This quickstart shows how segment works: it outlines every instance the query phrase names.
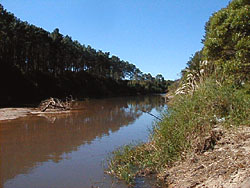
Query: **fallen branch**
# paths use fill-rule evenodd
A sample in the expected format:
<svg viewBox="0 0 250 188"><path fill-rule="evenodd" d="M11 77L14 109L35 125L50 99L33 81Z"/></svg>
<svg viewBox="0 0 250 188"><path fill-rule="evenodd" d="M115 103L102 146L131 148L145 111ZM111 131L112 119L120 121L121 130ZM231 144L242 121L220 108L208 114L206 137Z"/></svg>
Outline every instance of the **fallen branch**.
<svg viewBox="0 0 250 188"><path fill-rule="evenodd" d="M149 112L142 110L141 111L150 115L161 121L162 121L162 119Z"/></svg>
<svg viewBox="0 0 250 188"><path fill-rule="evenodd" d="M40 108L42 112L44 112L48 109L55 109L66 110L70 110L72 105L73 100L71 96L71 99L66 98L66 102L60 101L59 99L55 98L50 98L41 102L39 106L39 108Z"/></svg>

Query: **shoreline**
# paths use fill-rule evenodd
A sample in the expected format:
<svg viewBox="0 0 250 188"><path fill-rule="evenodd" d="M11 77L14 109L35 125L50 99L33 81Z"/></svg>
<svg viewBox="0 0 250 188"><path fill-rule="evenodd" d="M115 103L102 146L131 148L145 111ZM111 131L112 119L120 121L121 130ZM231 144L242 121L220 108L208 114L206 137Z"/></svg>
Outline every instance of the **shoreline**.
<svg viewBox="0 0 250 188"><path fill-rule="evenodd" d="M69 110L63 110L65 111L58 110L60 111L51 109L46 110L46 112L41 112L41 110L39 108L35 107L28 107L28 105L25 107L0 107L0 122L2 121L6 121L13 120L31 115L40 115L57 114L68 113L73 109ZM135 97L153 95L155 94L160 95L165 95L161 97L166 100L166 94L164 93L152 93L150 94L145 94L133 95L115 96L110 96L105 98L107 98L126 97ZM89 99L105 99L103 98L105 97L96 97L98 98L93 97ZM84 101L84 99L88 99L88 98L84 98L77 101ZM169 99L173 97L171 96L170 96Z"/></svg>
<svg viewBox="0 0 250 188"><path fill-rule="evenodd" d="M47 110L46 112L42 112L37 108L22 107L18 108L13 108L9 107L11 108L0 108L0 123L4 121L8 121L13 120L20 118L25 117L32 115L41 116L52 114L57 114L68 113L71 111L69 110L62 111L54 110Z"/></svg>
<svg viewBox="0 0 250 188"><path fill-rule="evenodd" d="M33 112L38 111L34 108L0 108L0 122L3 121L5 121L17 119L23 117L25 117L29 115Z"/></svg>

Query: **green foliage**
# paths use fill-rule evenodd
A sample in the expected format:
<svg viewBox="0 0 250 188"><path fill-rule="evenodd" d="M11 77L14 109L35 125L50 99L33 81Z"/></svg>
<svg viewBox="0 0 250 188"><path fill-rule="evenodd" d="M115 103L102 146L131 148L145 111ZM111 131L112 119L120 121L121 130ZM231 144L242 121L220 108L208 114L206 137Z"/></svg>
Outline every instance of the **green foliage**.
<svg viewBox="0 0 250 188"><path fill-rule="evenodd" d="M163 76L160 74L158 74L155 78L149 73L147 74L143 74L139 76L138 75L130 81L129 82L129 86L133 87L134 88L140 93L144 93L145 91L149 93L164 93L168 91L168 87L174 82L170 80L165 80Z"/></svg>
<svg viewBox="0 0 250 188"><path fill-rule="evenodd" d="M204 60L203 58L202 51L197 51L190 59L187 63L188 69L193 70L200 71L200 62Z"/></svg>
<svg viewBox="0 0 250 188"><path fill-rule="evenodd" d="M151 153L152 149L150 145L142 144L133 145L135 144L129 144L131 145L126 145L122 147L121 147L113 152L111 157L109 160L108 173L115 176L120 179L125 180L128 184L133 185L135 180L135 177L139 175L145 175L154 171L156 163L155 162L154 157L155 153Z"/></svg>
<svg viewBox="0 0 250 188"><path fill-rule="evenodd" d="M247 95L244 89L237 89L231 85L220 86L212 79L207 81L200 85L200 88L191 95L177 96L168 108L168 113L163 115L163 121L161 121L155 126L152 138L152 142L155 154L154 157L156 170L163 168L165 164L170 165L174 161L181 157L181 154L191 147L196 137L202 138L206 136L214 125L219 122L225 125L249 125L249 119L250 111L249 113L250 98L249 94Z"/></svg>
<svg viewBox="0 0 250 188"><path fill-rule="evenodd" d="M110 172L118 177L127 181L130 176L129 183L133 182L134 177L144 171L160 172L167 166L172 165L173 162L181 158L183 153L184 153L191 149L196 149L195 146L203 143L194 143L197 142L202 142L202 139L209 135L210 131L214 125L219 123L225 125L250 125L250 113L249 109L250 103L249 85L245 84L243 88L238 88L234 85L227 85L221 86L212 79L208 79L191 95L182 95L176 96L174 100L169 107L167 112L161 116L163 120L158 122L155 126L152 133L150 143L142 144L135 146L126 146L114 152L114 156L110 162Z"/></svg>
<svg viewBox="0 0 250 188"><path fill-rule="evenodd" d="M127 145L125 146L120 148L114 151L112 157L113 157L110 161L109 165L109 169L108 173L114 175L120 179L126 180L125 181L129 184L133 184L136 173L136 167L134 162L135 152L135 147L131 145Z"/></svg>
<svg viewBox="0 0 250 188"><path fill-rule="evenodd" d="M250 107L249 109L250 103L250 84L248 83L249 84L245 84L240 88L233 88L234 92L233 91L230 100L230 109L227 117L227 121L226 123L231 125L250 125Z"/></svg>
<svg viewBox="0 0 250 188"><path fill-rule="evenodd" d="M242 80L249 79L250 63L249 61L250 57L250 37L249 33L250 29L250 5L249 1L245 0L233 0L228 6L227 8L222 9L211 16L206 26L206 33L204 41L204 48L203 52L206 59L215 62L218 69L222 72L224 76L228 77L232 77L237 80Z"/></svg>

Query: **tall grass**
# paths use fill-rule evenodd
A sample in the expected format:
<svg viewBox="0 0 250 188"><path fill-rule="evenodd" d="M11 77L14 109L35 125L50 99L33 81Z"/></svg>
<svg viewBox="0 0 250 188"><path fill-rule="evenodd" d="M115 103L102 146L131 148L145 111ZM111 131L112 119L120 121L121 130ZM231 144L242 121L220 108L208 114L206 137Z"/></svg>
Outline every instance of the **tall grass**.
<svg viewBox="0 0 250 188"><path fill-rule="evenodd" d="M134 179L138 175L143 175L154 172L159 173L168 166L172 165L174 161L178 160L185 156L186 152L199 149L201 152L203 147L197 148L197 146L201 146L204 140L210 133L215 124L221 124L226 126L233 125L250 125L250 112L249 108L250 104L250 88L248 84L241 86L236 86L232 84L226 84L222 85L217 83L214 79L208 79L199 85L199 88L190 95L177 95L170 104L167 112L162 115L162 121L157 122L153 129L150 142L148 143L136 145L128 145L113 152L113 157L109 163L109 173L132 184Z"/></svg>

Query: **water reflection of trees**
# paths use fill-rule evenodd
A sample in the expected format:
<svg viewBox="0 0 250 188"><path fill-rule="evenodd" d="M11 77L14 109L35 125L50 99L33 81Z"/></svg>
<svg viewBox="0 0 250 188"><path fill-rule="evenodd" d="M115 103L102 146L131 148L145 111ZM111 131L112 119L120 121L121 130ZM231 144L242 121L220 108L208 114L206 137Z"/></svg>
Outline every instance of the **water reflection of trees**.
<svg viewBox="0 0 250 188"><path fill-rule="evenodd" d="M162 108L164 105L159 96L152 97L139 97L120 98L101 100L93 100L75 103L75 110L69 114L49 115L45 118L37 117L31 117L4 123L1 123L0 127L1 161L1 186L7 180L12 178L19 174L27 173L28 171L41 162L52 160L55 162L61 161L63 153L69 153L76 150L81 145L86 144L90 144L93 139L100 138L104 135L108 135L112 132L119 130L121 126L126 126L133 123L138 118L142 115L142 111L146 111L150 112L154 107Z"/></svg>

